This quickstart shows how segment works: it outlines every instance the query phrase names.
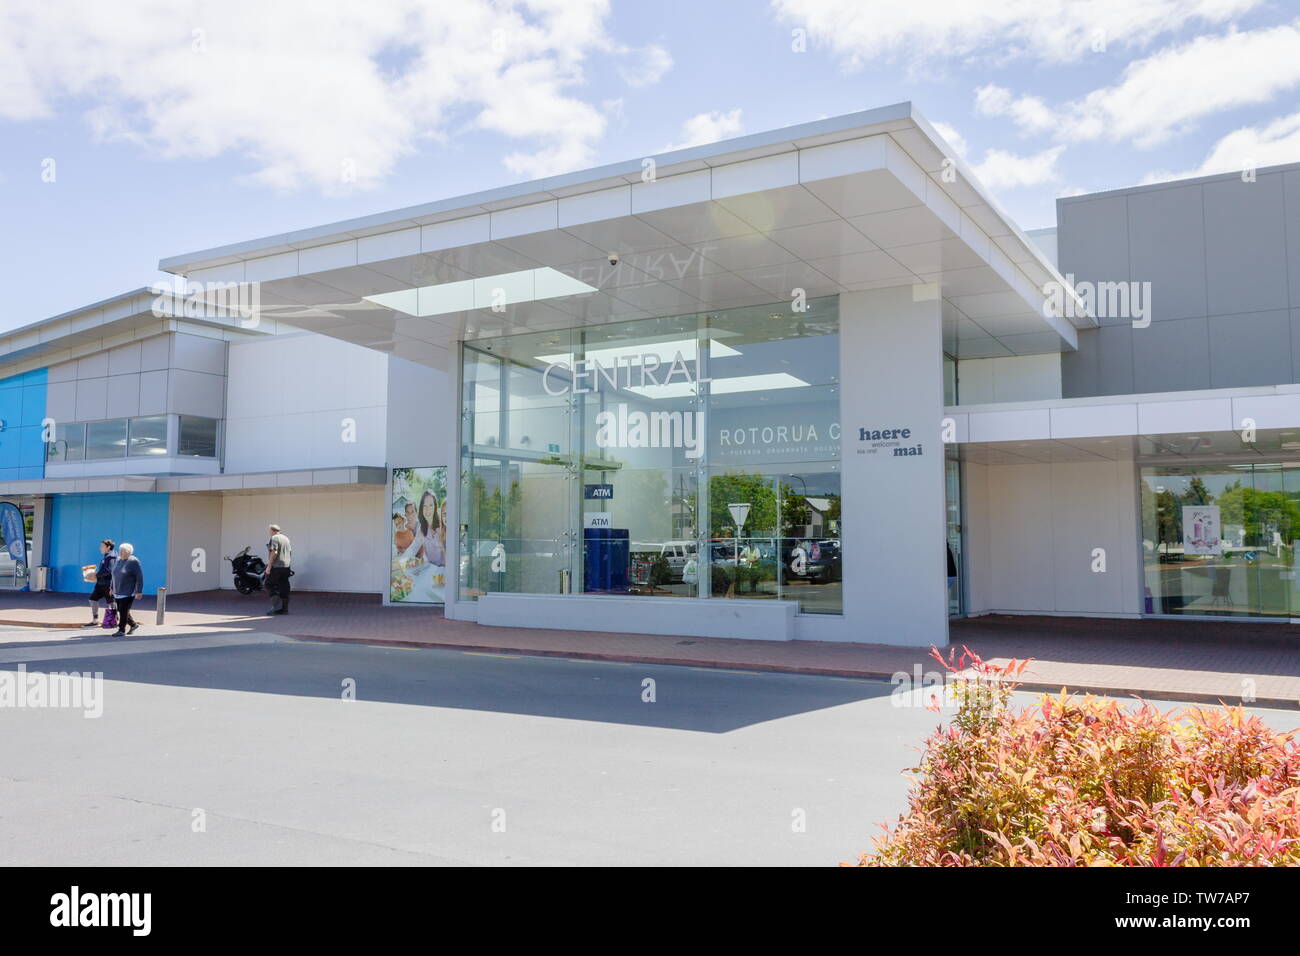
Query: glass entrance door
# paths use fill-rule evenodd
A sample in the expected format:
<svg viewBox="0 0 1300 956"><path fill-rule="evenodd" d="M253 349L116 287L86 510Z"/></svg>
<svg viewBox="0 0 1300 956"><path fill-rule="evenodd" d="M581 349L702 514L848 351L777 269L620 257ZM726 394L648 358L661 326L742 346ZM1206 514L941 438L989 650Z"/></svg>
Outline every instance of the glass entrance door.
<svg viewBox="0 0 1300 956"><path fill-rule="evenodd" d="M555 594L573 590L578 579L576 536L579 464L573 452L574 404L571 396L550 394L543 379L544 367L519 357L566 346L566 342L542 343L515 341L512 349L501 354L465 347L462 420L463 452L461 496L463 514L461 584L461 597L471 599L488 592Z"/></svg>
<svg viewBox="0 0 1300 956"><path fill-rule="evenodd" d="M964 610L962 578L962 555L963 545L961 515L961 505L960 461L956 456L956 451L949 448L945 462L946 540L956 573L948 587L948 612L950 616L960 616Z"/></svg>

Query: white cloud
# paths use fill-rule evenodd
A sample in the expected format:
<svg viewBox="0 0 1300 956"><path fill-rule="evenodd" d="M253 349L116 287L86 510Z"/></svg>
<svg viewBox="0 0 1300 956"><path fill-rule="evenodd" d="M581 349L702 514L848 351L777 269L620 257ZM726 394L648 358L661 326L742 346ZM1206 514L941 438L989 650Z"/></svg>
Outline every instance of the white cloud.
<svg viewBox="0 0 1300 956"><path fill-rule="evenodd" d="M970 162L977 180L986 187L993 189L1007 189L1028 186L1035 186L1055 181L1059 178L1056 164L1065 149L1064 145L1053 146L1034 154L1023 155L996 148L987 149L982 161L976 162L967 142L957 129L946 122L934 122L934 128L956 153Z"/></svg>
<svg viewBox="0 0 1300 956"><path fill-rule="evenodd" d="M1202 174L1229 171L1239 171L1248 165L1256 167L1300 162L1300 111L1275 120L1261 127L1244 127L1226 135L1217 142L1200 168Z"/></svg>
<svg viewBox="0 0 1300 956"><path fill-rule="evenodd" d="M1061 141L1104 139L1132 142L1141 147L1153 146L1192 128L1202 118L1231 109L1265 102L1300 85L1300 20L1279 26L1200 37L1128 64L1117 84L1092 91L1079 99L1051 109L1039 97L1016 96L1002 87L989 84L976 92L976 110L984 115L1008 117L1025 131L1050 134Z"/></svg>
<svg viewBox="0 0 1300 956"><path fill-rule="evenodd" d="M1230 172L1236 173L1267 166L1300 162L1300 111L1259 126L1243 127L1228 134L1217 141L1198 168L1177 172L1162 170L1151 172L1142 180L1143 184Z"/></svg>
<svg viewBox="0 0 1300 956"><path fill-rule="evenodd" d="M774 15L785 25L806 30L812 43L828 48L849 69L859 69L872 60L904 61L914 65L933 60L951 60L971 57L994 61L1025 58L1051 62L1073 62L1093 53L1095 44L1139 48L1190 23L1213 25L1226 23L1245 12L1265 5L1263 0L1000 0L996 3L959 0L771 0Z"/></svg>
<svg viewBox="0 0 1300 956"><path fill-rule="evenodd" d="M1066 147L1058 145L1030 155L1022 155L995 148L987 150L983 160L974 166L974 171L979 182L991 189L1001 189L1034 186L1054 181L1059 177L1055 164Z"/></svg>
<svg viewBox="0 0 1300 956"><path fill-rule="evenodd" d="M950 124L943 122L933 122L932 126L960 157L965 155L968 147L965 138Z"/></svg>
<svg viewBox="0 0 1300 956"><path fill-rule="evenodd" d="M975 109L977 113L987 116L1007 116L1022 127L1035 131L1050 131L1057 123L1057 117L1042 99L1028 95L1016 97L1008 90L993 83L976 89Z"/></svg>
<svg viewBox="0 0 1300 956"><path fill-rule="evenodd" d="M371 0L364 4L323 4L299 0L195 0L180 7L168 0L78 0L36 5L0 0L0 122L40 119L65 108L83 109L92 129L104 137L126 139L164 158L209 158L232 153L248 161L251 180L278 189L312 187L330 193L374 186L423 140L443 138L466 125L499 133L519 146L505 157L505 165L520 176L533 177L589 165L607 117L573 92L583 83L583 62L595 55L620 56L622 49L604 33L609 0L458 0L454 4L403 0ZM663 62L653 54L637 75L645 78Z"/></svg>
<svg viewBox="0 0 1300 956"><path fill-rule="evenodd" d="M630 87L642 87L655 84L675 65L671 54L661 46L654 44L637 49L625 50L626 59L618 68L619 75Z"/></svg>
<svg viewBox="0 0 1300 956"><path fill-rule="evenodd" d="M725 113L720 111L697 114L684 122L680 134L680 141L663 147L662 152L667 152L715 142L738 135L742 129L742 110L737 108Z"/></svg>

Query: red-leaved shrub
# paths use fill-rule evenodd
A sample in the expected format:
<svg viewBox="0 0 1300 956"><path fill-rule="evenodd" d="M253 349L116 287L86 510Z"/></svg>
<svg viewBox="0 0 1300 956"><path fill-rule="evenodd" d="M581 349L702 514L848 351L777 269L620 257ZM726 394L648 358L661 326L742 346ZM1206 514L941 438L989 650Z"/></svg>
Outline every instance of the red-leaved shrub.
<svg viewBox="0 0 1300 956"><path fill-rule="evenodd" d="M1008 705L1014 683L1027 661L995 667L965 648L959 660L931 652L954 675L957 710L952 721L929 736L909 795L908 812L853 866L1195 866L1300 865L1300 749L1292 734L1277 734L1238 707L1192 708L1167 715L1146 703L1134 708L1090 696L1044 695L1037 706L1018 712Z"/></svg>

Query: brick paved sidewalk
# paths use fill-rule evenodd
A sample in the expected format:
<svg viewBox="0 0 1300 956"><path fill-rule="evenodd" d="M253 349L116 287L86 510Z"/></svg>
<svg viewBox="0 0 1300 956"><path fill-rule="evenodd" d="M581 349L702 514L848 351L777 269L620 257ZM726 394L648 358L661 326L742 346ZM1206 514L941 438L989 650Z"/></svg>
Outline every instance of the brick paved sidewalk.
<svg viewBox="0 0 1300 956"><path fill-rule="evenodd" d="M892 645L819 642L778 642L492 627L444 619L439 609L423 607L382 607L377 596L295 592L290 616L266 616L266 595L242 596L228 590L170 596L164 632L250 629L315 640L444 647L466 650L889 679L896 672L938 671L927 649ZM1300 629L1284 624L1063 618L994 615L952 623L951 645L966 644L988 659L1034 658L1023 679L1027 689L1086 691L1161 699L1238 702L1249 692L1260 706L1300 708ZM104 633L75 629L89 618L81 595L13 592L0 595L0 624L47 627L52 630L4 635L0 640L84 640ZM146 597L135 606L141 637L156 633L153 599Z"/></svg>

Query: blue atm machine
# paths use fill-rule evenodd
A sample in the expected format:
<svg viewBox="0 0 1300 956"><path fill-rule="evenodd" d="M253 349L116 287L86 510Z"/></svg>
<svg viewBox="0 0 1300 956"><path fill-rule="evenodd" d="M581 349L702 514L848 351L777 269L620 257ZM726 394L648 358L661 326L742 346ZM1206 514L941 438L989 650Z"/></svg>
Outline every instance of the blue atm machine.
<svg viewBox="0 0 1300 956"><path fill-rule="evenodd" d="M604 528L586 528L584 532L584 592L624 592L628 591L629 549L629 533L627 529Z"/></svg>

